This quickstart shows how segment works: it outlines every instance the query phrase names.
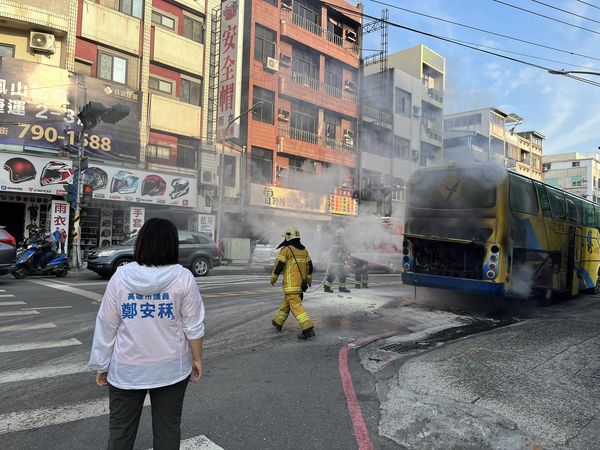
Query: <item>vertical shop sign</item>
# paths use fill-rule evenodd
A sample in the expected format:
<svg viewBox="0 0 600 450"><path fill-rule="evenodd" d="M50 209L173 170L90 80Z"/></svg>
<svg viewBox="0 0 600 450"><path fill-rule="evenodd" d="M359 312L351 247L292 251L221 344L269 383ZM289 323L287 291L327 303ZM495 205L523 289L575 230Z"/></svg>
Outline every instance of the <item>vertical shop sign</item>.
<svg viewBox="0 0 600 450"><path fill-rule="evenodd" d="M198 231L206 233L212 238L214 239L215 234L215 216L207 214L198 214Z"/></svg>
<svg viewBox="0 0 600 450"><path fill-rule="evenodd" d="M145 222L144 218L145 218L145 207L130 207L130 217L129 230L131 234L137 233L141 228Z"/></svg>
<svg viewBox="0 0 600 450"><path fill-rule="evenodd" d="M49 231L54 234L55 238L57 237L58 249L61 252L65 252L68 247L69 219L69 215L70 207L68 202L64 201L53 200L51 204L50 221L48 224ZM61 239L65 243L61 246Z"/></svg>
<svg viewBox="0 0 600 450"><path fill-rule="evenodd" d="M242 77L242 66L241 61L242 55L243 21L243 0L224 0L221 5L222 14L220 44L219 73L218 100L217 123L217 139L239 138L239 124L231 121L240 114L241 97L240 93Z"/></svg>

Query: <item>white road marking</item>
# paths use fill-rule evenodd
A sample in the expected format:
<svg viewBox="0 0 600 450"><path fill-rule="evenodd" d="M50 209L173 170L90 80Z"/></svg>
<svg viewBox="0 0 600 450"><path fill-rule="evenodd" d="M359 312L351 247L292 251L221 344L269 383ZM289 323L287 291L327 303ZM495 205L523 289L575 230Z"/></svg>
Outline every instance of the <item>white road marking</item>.
<svg viewBox="0 0 600 450"><path fill-rule="evenodd" d="M106 285L108 284L108 280L104 281L88 282L70 282L56 281L54 282L62 285L73 286L97 286Z"/></svg>
<svg viewBox="0 0 600 450"><path fill-rule="evenodd" d="M64 340L48 341L27 342L27 343L4 345L0 345L0 353L23 351L32 350L54 348L78 345L83 345L80 341L74 338Z"/></svg>
<svg viewBox="0 0 600 450"><path fill-rule="evenodd" d="M192 438L187 439L180 441L180 450L223 450L223 448L219 446L203 435L199 435Z"/></svg>
<svg viewBox="0 0 600 450"><path fill-rule="evenodd" d="M14 297L14 295L12 294L0 294L0 298L5 298Z"/></svg>
<svg viewBox="0 0 600 450"><path fill-rule="evenodd" d="M34 310L29 310L25 311L16 311L0 312L0 317L14 316L25 315L33 315L40 314L38 311Z"/></svg>
<svg viewBox="0 0 600 450"><path fill-rule="evenodd" d="M35 429L47 426L60 424L102 415L109 414L109 403L108 398L103 398L95 400L73 404L9 413L0 415L0 434ZM150 405L150 400L147 396L144 402L144 406Z"/></svg>
<svg viewBox="0 0 600 450"><path fill-rule="evenodd" d="M26 324L16 325L4 326L0 326L0 332L19 331L33 330L40 329L56 328L58 326L53 323L41 323L37 324Z"/></svg>
<svg viewBox="0 0 600 450"><path fill-rule="evenodd" d="M9 301L7 302L0 302L0 306L9 306L22 305L27 304L23 301Z"/></svg>
<svg viewBox="0 0 600 450"><path fill-rule="evenodd" d="M52 288L72 293L87 298L94 300L99 301L101 300L103 295L94 292L76 288L71 286L59 284L51 282L39 280L28 280L29 282Z"/></svg>
<svg viewBox="0 0 600 450"><path fill-rule="evenodd" d="M71 364L64 364L48 366L39 366L30 368L0 372L0 384L4 383L26 381L74 374L86 372L93 372L93 370L88 367L87 363L73 363Z"/></svg>
<svg viewBox="0 0 600 450"><path fill-rule="evenodd" d="M2 289L0 289L0 292L6 292L6 290Z"/></svg>
<svg viewBox="0 0 600 450"><path fill-rule="evenodd" d="M64 306L44 307L39 307L25 308L21 308L22 311L33 310L41 310L60 309L65 309L72 308L72 306L68 305L70 306Z"/></svg>

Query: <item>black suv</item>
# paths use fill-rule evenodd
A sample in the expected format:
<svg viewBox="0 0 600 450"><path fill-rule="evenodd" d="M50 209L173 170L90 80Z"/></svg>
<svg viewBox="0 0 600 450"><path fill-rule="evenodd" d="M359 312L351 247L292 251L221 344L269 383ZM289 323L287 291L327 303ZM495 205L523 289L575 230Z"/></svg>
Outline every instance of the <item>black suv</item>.
<svg viewBox="0 0 600 450"><path fill-rule="evenodd" d="M178 231L179 237L179 263L185 267L189 268L195 276L206 276L210 269L221 265L220 253L214 241L205 233L198 232ZM95 272L104 278L110 278L119 266L133 262L135 236L119 244L95 249L88 252L87 259L87 268Z"/></svg>

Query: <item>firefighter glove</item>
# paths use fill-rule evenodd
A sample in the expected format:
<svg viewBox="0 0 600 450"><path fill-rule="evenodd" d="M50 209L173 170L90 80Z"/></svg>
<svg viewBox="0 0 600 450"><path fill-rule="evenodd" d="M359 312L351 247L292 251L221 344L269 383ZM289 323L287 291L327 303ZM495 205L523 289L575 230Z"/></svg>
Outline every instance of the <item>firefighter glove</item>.
<svg viewBox="0 0 600 450"><path fill-rule="evenodd" d="M312 286L312 275L310 274L308 274L306 280L309 286Z"/></svg>
<svg viewBox="0 0 600 450"><path fill-rule="evenodd" d="M271 275L270 280L270 284L273 285L275 285L276 282L278 277L276 276L278 275L272 274Z"/></svg>

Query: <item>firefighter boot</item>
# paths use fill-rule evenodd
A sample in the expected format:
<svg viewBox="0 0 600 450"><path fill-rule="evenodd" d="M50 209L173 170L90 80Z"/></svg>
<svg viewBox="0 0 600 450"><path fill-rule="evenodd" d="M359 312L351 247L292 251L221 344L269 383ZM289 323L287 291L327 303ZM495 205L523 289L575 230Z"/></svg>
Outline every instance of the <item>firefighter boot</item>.
<svg viewBox="0 0 600 450"><path fill-rule="evenodd" d="M368 288L368 284L367 283L363 283L362 287L364 288Z"/></svg>
<svg viewBox="0 0 600 450"><path fill-rule="evenodd" d="M332 293L333 291L330 286L326 285L324 287L324 292L328 293Z"/></svg>
<svg viewBox="0 0 600 450"><path fill-rule="evenodd" d="M360 282L358 282L354 284L355 288L360 289L361 287L361 286Z"/></svg>
<svg viewBox="0 0 600 450"><path fill-rule="evenodd" d="M340 286L339 291L341 293L350 293L351 291L344 286Z"/></svg>
<svg viewBox="0 0 600 450"><path fill-rule="evenodd" d="M276 331L281 332L282 330L282 325L277 324L273 319L272 321L272 325L275 327Z"/></svg>
<svg viewBox="0 0 600 450"><path fill-rule="evenodd" d="M305 340L307 340L312 337L315 337L314 327L311 327L304 330L298 335L298 339Z"/></svg>

